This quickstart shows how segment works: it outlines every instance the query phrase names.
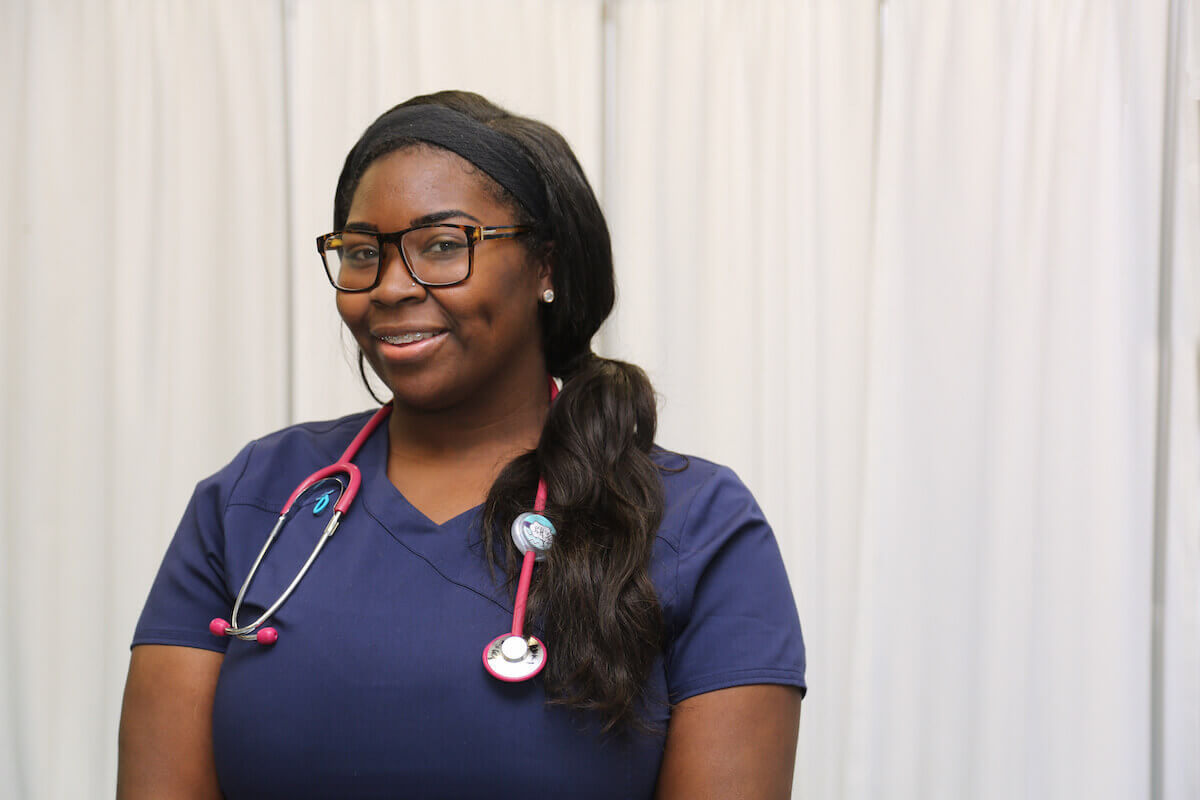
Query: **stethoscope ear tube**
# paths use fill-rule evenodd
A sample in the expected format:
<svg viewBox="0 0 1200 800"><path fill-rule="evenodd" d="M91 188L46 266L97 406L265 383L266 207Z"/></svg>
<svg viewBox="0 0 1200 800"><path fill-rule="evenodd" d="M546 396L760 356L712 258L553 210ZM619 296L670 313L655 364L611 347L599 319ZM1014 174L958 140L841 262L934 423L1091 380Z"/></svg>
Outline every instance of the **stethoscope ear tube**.
<svg viewBox="0 0 1200 800"><path fill-rule="evenodd" d="M209 629L215 636L230 636L267 645L274 644L279 637L276 628L263 626L291 596L339 525L357 494L361 483L361 473L351 461L362 445L393 409L389 403L379 409L354 438L337 462L315 472L298 485L285 504L280 515L253 563L237 594L229 621L217 617L210 622ZM515 682L527 680L538 674L545 666L547 657L545 645L536 637L524 635L524 622L534 563L545 558L556 534L554 525L544 514L547 498L547 488L544 477L539 477L533 511L519 515L512 525L511 534L514 544L524 555L514 603L512 630L491 640L483 650L483 663L488 672L502 681ZM334 505L334 512L309 556L288 586L258 618L243 627L238 624L238 616L247 592L261 564L292 514L296 502L312 485L344 473L349 480ZM559 385L549 376L550 401L555 400ZM315 514L322 512L328 503L327 494L314 507Z"/></svg>
<svg viewBox="0 0 1200 800"><path fill-rule="evenodd" d="M286 502L276 523L258 554L239 590L228 622L221 618L213 619L209 625L209 631L218 636L234 636L247 641L256 641L261 644L274 644L278 638L278 631L273 628L263 628L264 623L274 615L295 590L325 545L334 534L358 492L361 482L361 475L358 467L351 462L364 442L393 409L389 403L377 410L348 446L338 461L313 473L298 485ZM347 482L334 506L334 512L306 561L285 590L255 621L244 626L238 625L238 615L247 591L264 558L293 512L295 502L312 486L341 474L347 475Z"/></svg>
<svg viewBox="0 0 1200 800"><path fill-rule="evenodd" d="M218 630L225 621L217 618L209 625L213 634L233 636L249 641L256 641L261 644L274 644L278 637L278 632L273 628L260 629L267 619L271 618L293 593L339 525L344 514L336 509L313 550L290 584L268 609L254 621L244 626L238 626L238 614L247 591L259 566L288 519L290 509L281 514L242 585L231 613L231 624L225 625L223 630Z"/></svg>

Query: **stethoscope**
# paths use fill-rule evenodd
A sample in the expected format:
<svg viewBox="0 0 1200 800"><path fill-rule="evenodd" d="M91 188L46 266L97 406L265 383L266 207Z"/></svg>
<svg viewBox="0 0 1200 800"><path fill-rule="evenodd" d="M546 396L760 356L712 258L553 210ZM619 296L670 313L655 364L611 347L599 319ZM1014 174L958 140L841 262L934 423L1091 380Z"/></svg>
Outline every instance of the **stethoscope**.
<svg viewBox="0 0 1200 800"><path fill-rule="evenodd" d="M366 441L393 409L390 403L376 411L351 442L337 461L313 473L300 483L292 493L239 590L229 621L218 617L212 620L208 628L215 636L231 636L265 645L274 644L278 639L278 630L263 626L291 596L325 545L333 536L357 494L361 483L361 473L352 460ZM547 493L545 479L539 476L533 511L520 514L510 528L514 544L524 555L514 603L512 629L488 642L483 651L483 665L492 676L507 683L531 679L544 668L547 658L545 645L537 637L524 634L524 620L534 563L544 560L556 533L554 526L544 515ZM312 551L291 582L271 605L253 622L239 627L238 617L245 595L267 553L288 521L301 507L294 503L313 487L333 482L340 490L331 517ZM324 511L334 488L319 496L313 507L314 516ZM553 378L549 380L551 402L559 391Z"/></svg>

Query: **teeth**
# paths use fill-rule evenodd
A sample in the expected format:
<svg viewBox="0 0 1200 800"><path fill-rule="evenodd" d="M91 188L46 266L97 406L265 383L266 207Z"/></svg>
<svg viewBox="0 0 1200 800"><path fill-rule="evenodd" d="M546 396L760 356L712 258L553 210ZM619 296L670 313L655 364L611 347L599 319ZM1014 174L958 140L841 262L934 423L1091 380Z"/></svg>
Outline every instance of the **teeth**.
<svg viewBox="0 0 1200 800"><path fill-rule="evenodd" d="M410 333L397 336L386 336L380 337L382 340L395 345L407 344L426 339L431 338L436 335L434 332L418 332L414 333Z"/></svg>

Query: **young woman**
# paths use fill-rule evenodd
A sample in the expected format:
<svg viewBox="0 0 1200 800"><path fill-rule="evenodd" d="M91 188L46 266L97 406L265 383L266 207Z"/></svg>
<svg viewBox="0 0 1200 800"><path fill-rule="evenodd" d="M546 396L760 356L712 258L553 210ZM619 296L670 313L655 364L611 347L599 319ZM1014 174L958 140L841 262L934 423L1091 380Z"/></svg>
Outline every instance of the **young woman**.
<svg viewBox="0 0 1200 800"><path fill-rule="evenodd" d="M614 276L607 228L590 186L563 138L541 123L510 114L474 94L445 92L411 99L374 122L347 156L334 200L334 232L317 240L340 313L367 363L392 394L384 410L291 427L250 443L225 469L199 484L161 568L136 631L121 723L118 795L122 797L358 797L781 798L789 796L804 680L804 651L795 607L774 536L749 492L727 468L655 447L655 394L639 367L594 356L589 343L614 303ZM361 473L360 486L341 470L299 491L282 532L255 568L260 551L297 485L341 456ZM277 604L320 540L326 543L285 602Z"/></svg>

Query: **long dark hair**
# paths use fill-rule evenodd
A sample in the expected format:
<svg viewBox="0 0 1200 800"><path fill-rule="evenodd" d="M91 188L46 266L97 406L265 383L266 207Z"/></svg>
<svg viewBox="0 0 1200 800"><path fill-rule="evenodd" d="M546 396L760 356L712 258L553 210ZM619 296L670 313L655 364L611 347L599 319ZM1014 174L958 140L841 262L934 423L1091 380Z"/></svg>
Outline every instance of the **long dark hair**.
<svg viewBox="0 0 1200 800"><path fill-rule="evenodd" d="M550 410L537 448L510 462L492 485L484 507L483 538L490 567L503 570L511 584L518 577L520 558L506 531L514 516L530 508L539 475L545 476L549 496L546 513L558 530L552 550L537 572L529 601L529 614L541 627L552 655L542 676L550 703L600 714L606 729L642 727L641 694L664 638L662 614L648 567L664 504L661 477L650 456L657 422L655 393L645 373L635 365L595 356L590 341L614 305L615 281L609 232L595 195L564 137L545 124L508 113L477 94L447 91L413 98L401 106L437 104L466 115L515 141L537 171L545 193L546 214L537 219L510 196L505 197L520 221L534 229L524 239L533 256L550 259L556 296L553 303L540 305L542 344L549 372L565 382ZM339 180L334 209L335 231L344 227L356 185L367 164L386 153L414 144L399 133L373 126L356 146Z"/></svg>

